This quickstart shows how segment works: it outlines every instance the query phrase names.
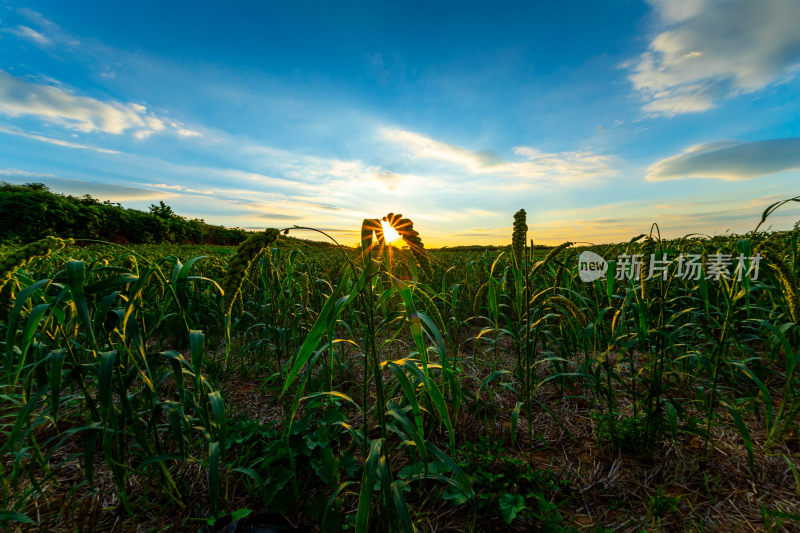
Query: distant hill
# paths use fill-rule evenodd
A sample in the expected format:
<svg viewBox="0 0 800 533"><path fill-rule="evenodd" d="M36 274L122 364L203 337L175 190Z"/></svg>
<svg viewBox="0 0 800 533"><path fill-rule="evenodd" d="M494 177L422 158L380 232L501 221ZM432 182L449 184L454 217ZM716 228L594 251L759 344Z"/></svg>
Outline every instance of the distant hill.
<svg viewBox="0 0 800 533"><path fill-rule="evenodd" d="M0 182L0 243L27 243L50 235L64 238L95 239L119 243L161 243L237 245L255 232L204 223L203 219L189 219L174 213L171 207L161 202L151 205L149 212L125 208L119 204L96 199L88 195L79 197L53 193L45 184L33 183L18 185ZM293 241L304 246L326 246L328 244L287 237L280 239L287 242Z"/></svg>

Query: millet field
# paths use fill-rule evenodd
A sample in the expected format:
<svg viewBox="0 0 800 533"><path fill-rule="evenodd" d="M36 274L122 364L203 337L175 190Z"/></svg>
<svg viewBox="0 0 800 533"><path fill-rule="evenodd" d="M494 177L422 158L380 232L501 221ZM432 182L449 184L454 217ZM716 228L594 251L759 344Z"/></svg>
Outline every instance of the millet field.
<svg viewBox="0 0 800 533"><path fill-rule="evenodd" d="M768 216L786 202L770 205L748 234L661 239L658 228L619 244L539 246L522 210L516 214L507 247L427 250L410 220L397 215L363 221L361 246L293 244L296 230L267 229L237 246L158 244L123 245L53 237L0 249L0 529L23 531L371 531L797 531L800 526L800 287L800 230L768 232ZM581 281L577 257L588 249L609 260L607 273L594 281ZM698 256L701 276L679 276L675 263L649 277L649 260ZM615 257L642 257L641 275L616 269ZM723 256L734 258L730 271L709 275L708 265ZM389 245L386 223L397 231L404 246ZM747 258L744 275L735 276L736 257ZM760 258L756 277L751 258Z"/></svg>

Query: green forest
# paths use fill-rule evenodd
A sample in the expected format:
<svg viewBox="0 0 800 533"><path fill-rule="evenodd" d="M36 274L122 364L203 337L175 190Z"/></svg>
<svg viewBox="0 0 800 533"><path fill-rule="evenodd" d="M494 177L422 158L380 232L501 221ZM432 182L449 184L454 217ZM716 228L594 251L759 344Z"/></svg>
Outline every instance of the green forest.
<svg viewBox="0 0 800 533"><path fill-rule="evenodd" d="M93 239L121 243L159 243L163 242L203 244L237 245L249 236L246 230L206 224L203 220L186 218L175 214L171 208L162 201L151 206L148 212L124 208L119 204L108 201L100 201L88 195L79 197L53 193L42 183L32 183L21 185L0 183L0 243L25 243L48 236L69 237L79 239Z"/></svg>

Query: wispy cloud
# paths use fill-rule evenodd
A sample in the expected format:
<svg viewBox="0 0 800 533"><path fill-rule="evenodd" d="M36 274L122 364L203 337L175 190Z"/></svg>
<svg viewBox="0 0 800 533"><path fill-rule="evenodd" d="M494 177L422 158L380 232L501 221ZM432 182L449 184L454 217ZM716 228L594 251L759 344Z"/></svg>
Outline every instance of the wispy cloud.
<svg viewBox="0 0 800 533"><path fill-rule="evenodd" d="M33 172L20 169L12 168L0 168L0 176L5 176L22 179L33 178L49 177L54 178L59 177L50 173L37 172Z"/></svg>
<svg viewBox="0 0 800 533"><path fill-rule="evenodd" d="M667 116L702 111L712 108L720 100L737 94L753 92L775 83L789 79L797 73L800 62L800 33L796 27L800 16L800 3L795 0L649 0L657 14L659 31L651 40L647 51L626 65L630 69L629 80L645 100L644 109L648 113Z"/></svg>
<svg viewBox="0 0 800 533"><path fill-rule="evenodd" d="M19 37L36 43L43 46L48 46L55 43L62 47L73 47L79 45L80 41L57 25L38 12L27 8L20 8L15 11L27 20L28 24L36 28L31 28L27 25L21 25L17 26L18 32L11 32Z"/></svg>
<svg viewBox="0 0 800 533"><path fill-rule="evenodd" d="M176 132L179 136L186 137L200 137L202 134L198 131L186 128L181 127L176 130Z"/></svg>
<svg viewBox="0 0 800 533"><path fill-rule="evenodd" d="M264 145L249 139L222 134L217 137L219 145L229 147L232 152L240 154L239 160L254 167L265 170L261 172L226 170L225 174L238 179L245 179L256 183L278 187L294 194L305 195L313 193L335 200L342 200L348 203L362 203L376 197L390 197L397 198L416 195L422 187L430 191L446 185L440 177L433 175L420 175L409 172L396 172L379 164L372 164L359 158L345 159L318 156L298 151L287 150Z"/></svg>
<svg viewBox="0 0 800 533"><path fill-rule="evenodd" d="M13 28L8 28L1 30L5 33L8 33L25 40L31 41L37 44L44 46L50 45L52 43L51 39L38 31L34 30L34 29L24 25L20 25Z"/></svg>
<svg viewBox="0 0 800 533"><path fill-rule="evenodd" d="M512 152L523 159L514 161L501 159L497 154L487 151L474 151L433 139L418 133L404 130L386 128L381 130L382 137L403 149L413 158L425 160L432 160L458 167L476 175L501 176L525 180L529 183L540 181L578 182L614 172L614 157L606 155L598 154L588 151L574 151L550 153L528 146L519 146L512 148Z"/></svg>
<svg viewBox="0 0 800 533"><path fill-rule="evenodd" d="M6 134L19 136L46 143L69 148L94 151L99 153L116 154L121 153L116 150L93 146L45 136L34 133L25 132L17 128L7 127L0 125L0 132Z"/></svg>
<svg viewBox="0 0 800 533"><path fill-rule="evenodd" d="M133 103L127 104L112 101L104 102L94 98L77 95L61 86L33 83L0 70L0 113L13 117L34 116L45 122L59 125L65 128L87 133L96 132L119 134L130 131L139 139L145 138L157 132L172 129L184 136L189 131L176 121L156 116L143 105Z"/></svg>
<svg viewBox="0 0 800 533"><path fill-rule="evenodd" d="M697 145L687 148L679 154L664 159L650 166L647 171L647 181L655 181L686 178L705 178L729 180L742 180L794 169L800 169L800 138L791 138L775 139L752 142L727 141Z"/></svg>

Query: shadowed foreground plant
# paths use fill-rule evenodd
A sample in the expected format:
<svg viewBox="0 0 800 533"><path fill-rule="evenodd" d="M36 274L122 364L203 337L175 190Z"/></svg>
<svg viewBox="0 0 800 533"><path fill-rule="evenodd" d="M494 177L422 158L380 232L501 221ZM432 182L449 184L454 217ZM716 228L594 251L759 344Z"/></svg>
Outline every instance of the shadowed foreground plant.
<svg viewBox="0 0 800 533"><path fill-rule="evenodd" d="M375 247L381 250L388 246L385 238L382 221L388 223L397 233L408 246L413 258L426 276L430 276L432 272L432 267L430 259L418 232L414 230L413 223L409 218L403 218L401 214L388 213L383 219L364 219L361 228L361 245L364 252L370 251ZM373 243L373 234L376 239Z"/></svg>

